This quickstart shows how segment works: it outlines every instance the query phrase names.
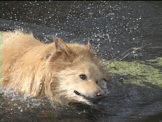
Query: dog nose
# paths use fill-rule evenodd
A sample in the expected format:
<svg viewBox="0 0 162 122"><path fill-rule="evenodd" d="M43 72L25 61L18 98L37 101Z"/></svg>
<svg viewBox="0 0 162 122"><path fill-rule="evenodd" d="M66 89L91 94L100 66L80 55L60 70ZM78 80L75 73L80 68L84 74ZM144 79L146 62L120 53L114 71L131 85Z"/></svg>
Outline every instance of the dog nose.
<svg viewBox="0 0 162 122"><path fill-rule="evenodd" d="M104 97L104 93L101 91L97 92L96 91L96 96L99 100L100 99Z"/></svg>

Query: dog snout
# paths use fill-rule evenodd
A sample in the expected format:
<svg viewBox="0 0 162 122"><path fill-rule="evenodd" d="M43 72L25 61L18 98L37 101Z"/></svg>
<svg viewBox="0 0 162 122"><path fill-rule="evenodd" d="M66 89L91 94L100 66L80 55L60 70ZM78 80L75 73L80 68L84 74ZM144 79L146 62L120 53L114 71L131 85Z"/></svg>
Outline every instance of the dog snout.
<svg viewBox="0 0 162 122"><path fill-rule="evenodd" d="M95 104L96 104L104 98L104 93L101 91L99 91L95 93L95 98L91 99L91 101Z"/></svg>
<svg viewBox="0 0 162 122"><path fill-rule="evenodd" d="M104 97L104 93L102 91L98 91L97 93L96 91L96 98L98 99L102 99Z"/></svg>

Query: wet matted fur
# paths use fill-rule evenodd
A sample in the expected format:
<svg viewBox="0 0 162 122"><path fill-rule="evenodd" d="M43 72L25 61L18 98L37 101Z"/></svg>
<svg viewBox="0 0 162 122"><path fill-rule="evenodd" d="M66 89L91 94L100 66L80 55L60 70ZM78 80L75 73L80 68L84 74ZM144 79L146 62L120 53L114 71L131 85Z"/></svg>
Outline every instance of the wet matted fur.
<svg viewBox="0 0 162 122"><path fill-rule="evenodd" d="M100 86L104 80L108 79L104 72L101 64L99 59L95 56L91 45L69 44L65 43L62 39L58 38L52 43L48 44L43 43L38 40L34 38L32 34L26 34L22 32L18 31L12 32L2 32L1 35L1 83L2 87L9 87L18 91L23 94L29 94L35 97L47 96L50 100L59 105L67 105L77 102L86 104L91 105L98 102L104 97L104 93Z"/></svg>

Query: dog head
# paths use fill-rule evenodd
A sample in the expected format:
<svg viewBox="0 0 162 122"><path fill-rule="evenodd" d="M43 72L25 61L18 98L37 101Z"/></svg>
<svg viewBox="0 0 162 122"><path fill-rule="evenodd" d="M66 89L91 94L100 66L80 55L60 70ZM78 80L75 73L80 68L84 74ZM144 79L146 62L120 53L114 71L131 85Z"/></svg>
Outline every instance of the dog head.
<svg viewBox="0 0 162 122"><path fill-rule="evenodd" d="M53 79L50 84L49 89L51 93L50 98L55 102L61 105L67 105L73 103L81 103L91 105L96 104L105 97L104 92L102 88L101 87L105 81L108 81L109 79L104 73L102 66L100 62L96 56L95 56L91 45L90 44L86 45L70 44L65 44L62 39L57 39L55 42L56 49L55 53L51 55L50 59L50 66L49 66L53 72L54 81Z"/></svg>

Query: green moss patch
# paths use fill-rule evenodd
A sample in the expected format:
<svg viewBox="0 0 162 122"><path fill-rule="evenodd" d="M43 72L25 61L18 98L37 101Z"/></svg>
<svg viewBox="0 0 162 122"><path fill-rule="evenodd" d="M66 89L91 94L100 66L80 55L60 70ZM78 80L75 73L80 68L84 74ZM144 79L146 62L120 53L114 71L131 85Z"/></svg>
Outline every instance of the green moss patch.
<svg viewBox="0 0 162 122"><path fill-rule="evenodd" d="M158 58L153 60L149 60L147 61L151 63L154 62L154 66L152 65L146 64L143 62L134 62L118 61L106 62L107 72L113 76L117 75L120 76L125 76L124 83L130 83L138 85L140 85L144 86L145 83L147 83L158 86L158 87L162 87L162 71L161 73L160 68L155 68L155 66L157 67L162 66L162 58Z"/></svg>
<svg viewBox="0 0 162 122"><path fill-rule="evenodd" d="M157 67L158 66L162 67L162 57L158 57L158 58L151 60L146 61L149 62L153 64L154 66L154 63Z"/></svg>

